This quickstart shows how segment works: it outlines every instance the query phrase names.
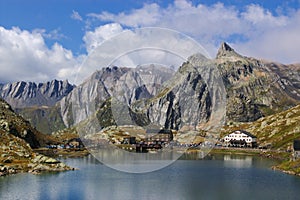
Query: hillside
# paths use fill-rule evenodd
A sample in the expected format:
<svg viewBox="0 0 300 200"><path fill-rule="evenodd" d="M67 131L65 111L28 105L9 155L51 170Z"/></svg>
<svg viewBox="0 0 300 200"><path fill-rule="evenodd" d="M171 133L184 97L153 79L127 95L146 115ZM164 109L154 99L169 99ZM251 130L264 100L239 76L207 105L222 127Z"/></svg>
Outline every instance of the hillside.
<svg viewBox="0 0 300 200"><path fill-rule="evenodd" d="M300 138L300 105L298 105L285 111L262 118L254 122L242 123L230 123L222 129L222 136L223 136L235 130L245 130L257 136L258 142L260 146L267 146L274 150L280 150L284 151L288 150L292 150L292 144L294 139Z"/></svg>
<svg viewBox="0 0 300 200"><path fill-rule="evenodd" d="M9 104L4 101L5 100L0 99L0 129L22 139L28 143L31 147L32 148L36 148L44 146L48 144L49 143L55 143L54 139L51 136L43 134L31 126L31 124L26 120L19 115L15 113Z"/></svg>
<svg viewBox="0 0 300 200"><path fill-rule="evenodd" d="M17 108L14 110L24 118L29 121L31 125L35 127L38 130L43 133L50 134L58 130L62 130L62 129L66 128L61 115L60 114L60 109L58 105L56 105L51 107L45 106L35 106L23 108Z"/></svg>
<svg viewBox="0 0 300 200"><path fill-rule="evenodd" d="M9 104L8 104L0 98L0 167L0 176L22 172L27 172L38 173L44 171L59 171L70 170L71 168L60 162L52 158L42 155L36 153L31 149L46 145L48 143L54 143L55 139L47 135L45 135L32 128L30 124L12 110Z"/></svg>

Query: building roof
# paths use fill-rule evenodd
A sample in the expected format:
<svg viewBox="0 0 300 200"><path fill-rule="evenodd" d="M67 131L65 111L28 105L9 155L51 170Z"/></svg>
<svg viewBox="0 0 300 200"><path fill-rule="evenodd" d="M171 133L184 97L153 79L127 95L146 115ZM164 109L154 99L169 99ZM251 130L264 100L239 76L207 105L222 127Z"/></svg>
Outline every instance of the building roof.
<svg viewBox="0 0 300 200"><path fill-rule="evenodd" d="M248 132L244 130L239 130L232 132L235 133L238 131L239 131L244 134L252 138L257 138L257 137L249 132Z"/></svg>
<svg viewBox="0 0 300 200"><path fill-rule="evenodd" d="M152 133L157 134L170 134L173 132L171 130L167 129L148 129L147 128L146 133L151 133L154 134Z"/></svg>

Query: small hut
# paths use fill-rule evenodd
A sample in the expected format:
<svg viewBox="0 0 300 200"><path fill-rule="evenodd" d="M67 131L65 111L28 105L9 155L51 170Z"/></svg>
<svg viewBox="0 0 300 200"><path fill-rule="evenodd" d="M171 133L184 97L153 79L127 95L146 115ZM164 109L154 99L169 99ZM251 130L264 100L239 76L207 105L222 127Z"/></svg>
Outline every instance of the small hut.
<svg viewBox="0 0 300 200"><path fill-rule="evenodd" d="M298 140L294 140L293 146L294 154L295 159L300 158L300 139L296 139Z"/></svg>

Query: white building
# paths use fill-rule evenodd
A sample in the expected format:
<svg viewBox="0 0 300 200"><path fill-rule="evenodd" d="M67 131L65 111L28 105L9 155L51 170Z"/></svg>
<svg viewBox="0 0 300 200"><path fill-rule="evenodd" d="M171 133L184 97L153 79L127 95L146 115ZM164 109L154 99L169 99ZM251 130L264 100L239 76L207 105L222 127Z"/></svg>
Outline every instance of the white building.
<svg viewBox="0 0 300 200"><path fill-rule="evenodd" d="M255 136L248 132L243 130L237 130L226 136L225 135L224 141L226 146L243 147L256 147L257 145L257 140L256 136Z"/></svg>

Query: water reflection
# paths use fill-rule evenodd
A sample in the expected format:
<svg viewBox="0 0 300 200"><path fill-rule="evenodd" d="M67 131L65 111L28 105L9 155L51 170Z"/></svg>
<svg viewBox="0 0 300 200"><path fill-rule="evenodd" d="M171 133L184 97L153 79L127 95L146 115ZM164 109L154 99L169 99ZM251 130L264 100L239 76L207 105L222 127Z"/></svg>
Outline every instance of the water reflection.
<svg viewBox="0 0 300 200"><path fill-rule="evenodd" d="M112 148L99 149L91 150L91 154L94 156L106 165L112 168L117 170L121 169L125 172L136 173L148 172L160 169L167 166L171 163L177 160L182 154L171 150L169 151L166 149L159 151L154 152L156 153L133 153L122 150L118 148L110 147Z"/></svg>
<svg viewBox="0 0 300 200"><path fill-rule="evenodd" d="M224 155L224 167L235 168L248 168L252 167L253 156L246 156L230 155Z"/></svg>

